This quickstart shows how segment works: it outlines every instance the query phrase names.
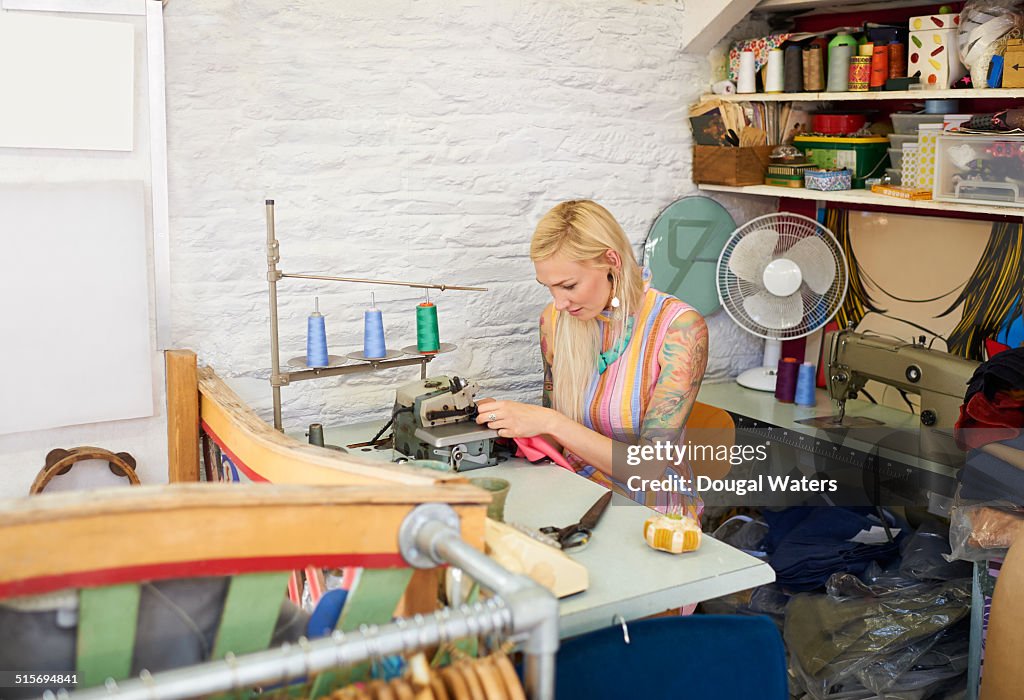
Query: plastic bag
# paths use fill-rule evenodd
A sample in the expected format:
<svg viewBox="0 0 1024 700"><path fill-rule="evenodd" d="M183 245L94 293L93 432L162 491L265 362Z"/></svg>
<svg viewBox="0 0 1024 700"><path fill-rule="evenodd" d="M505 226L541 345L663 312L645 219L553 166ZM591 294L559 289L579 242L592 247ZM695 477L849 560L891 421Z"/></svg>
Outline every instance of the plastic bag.
<svg viewBox="0 0 1024 700"><path fill-rule="evenodd" d="M881 656L857 672L856 677L866 687L880 695L888 697L890 693L924 690L929 690L964 673L967 667L969 644L969 623L965 620L952 627L895 653Z"/></svg>
<svg viewBox="0 0 1024 700"><path fill-rule="evenodd" d="M918 662L943 633L967 617L970 608L971 590L970 578L940 583L923 583L898 589L876 596L838 598L823 595L803 594L794 596L787 607L783 633L794 675L806 691L816 700L824 700L834 690L863 684L861 677L877 687L884 685L896 687L909 668ZM943 678L934 677L929 680L940 682Z"/></svg>
<svg viewBox="0 0 1024 700"><path fill-rule="evenodd" d="M976 87L986 86L991 61L993 56L1002 54L1005 49L1005 38L1012 30L1021 28L1024 22L1017 0L969 0L960 12L960 23L957 30L958 50L961 61L970 71L972 82Z"/></svg>
<svg viewBox="0 0 1024 700"><path fill-rule="evenodd" d="M826 593L833 598L881 596L903 588L920 584L918 580L902 575L898 569L890 567L885 569L876 562L872 562L859 577L848 573L841 573L833 574L826 583Z"/></svg>
<svg viewBox="0 0 1024 700"><path fill-rule="evenodd" d="M767 556L764 550L764 544L768 531L768 524L745 515L736 515L723 522L712 534L715 539L730 545L755 557L762 558Z"/></svg>
<svg viewBox="0 0 1024 700"><path fill-rule="evenodd" d="M970 577L972 573L971 566L965 562L951 561L946 558L951 552L948 529L943 524L932 521L923 522L914 534L905 544L899 569L900 574L917 580L947 580Z"/></svg>
<svg viewBox="0 0 1024 700"><path fill-rule="evenodd" d="M961 499L958 490L950 516L951 520L949 538L952 552L946 559L977 562L1004 557L1011 543L1018 538L1024 538L1024 509L1008 502L996 501L969 501Z"/></svg>
<svg viewBox="0 0 1024 700"><path fill-rule="evenodd" d="M701 611L706 614L716 614L765 615L771 617L781 630L786 606L790 597L776 584L768 584L701 602Z"/></svg>

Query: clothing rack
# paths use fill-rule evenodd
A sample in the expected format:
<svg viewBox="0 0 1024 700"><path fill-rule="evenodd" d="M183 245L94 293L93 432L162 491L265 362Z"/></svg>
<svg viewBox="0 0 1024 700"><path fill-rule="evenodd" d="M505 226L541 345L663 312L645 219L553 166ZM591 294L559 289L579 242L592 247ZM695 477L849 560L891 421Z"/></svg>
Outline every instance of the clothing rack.
<svg viewBox="0 0 1024 700"><path fill-rule="evenodd" d="M460 538L458 516L449 505L433 503L417 506L403 521L398 534L400 552L407 563L416 568L431 568L445 564L456 566L496 596L481 603L443 609L430 616L419 615L380 626L364 626L355 634L334 633L331 637L310 641L303 639L296 644L238 657L229 654L222 660L154 674L143 671L137 679L119 683L109 679L104 687L69 693L63 690L44 694L44 700L95 700L114 698L121 700L175 700L286 682L330 669L358 664L388 655L406 653L469 636L498 633L520 643L525 656L525 687L530 700L554 699L555 657L559 644L557 599L547 590L527 577L511 573Z"/></svg>

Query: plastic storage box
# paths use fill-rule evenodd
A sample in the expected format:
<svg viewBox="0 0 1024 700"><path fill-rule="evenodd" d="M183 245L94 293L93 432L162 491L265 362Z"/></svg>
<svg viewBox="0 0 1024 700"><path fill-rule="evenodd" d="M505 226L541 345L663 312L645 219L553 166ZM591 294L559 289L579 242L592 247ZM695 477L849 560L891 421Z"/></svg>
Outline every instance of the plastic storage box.
<svg viewBox="0 0 1024 700"><path fill-rule="evenodd" d="M932 190L934 183L934 174L936 155L937 136L942 133L943 126L939 124L922 124L918 130L918 174L916 187Z"/></svg>
<svg viewBox="0 0 1024 700"><path fill-rule="evenodd" d="M901 177L901 185L915 188L919 186L919 147L917 143L912 143L903 145L903 155L901 168L902 172Z"/></svg>
<svg viewBox="0 0 1024 700"><path fill-rule="evenodd" d="M889 148L888 153L892 169L901 169L902 165L902 154L903 156L902 148Z"/></svg>
<svg viewBox="0 0 1024 700"><path fill-rule="evenodd" d="M888 149L889 141L884 137L838 137L816 136L798 136L793 139L793 145L802 150L810 162L822 169L836 169L849 168L852 173L852 188L863 189L865 180L870 177L880 177L889 165Z"/></svg>
<svg viewBox="0 0 1024 700"><path fill-rule="evenodd" d="M934 114L916 113L912 114L898 113L890 114L893 125L894 132L897 134L907 134L916 136L918 127L922 124L943 124L944 120L944 114Z"/></svg>
<svg viewBox="0 0 1024 700"><path fill-rule="evenodd" d="M918 139L917 131L912 134L893 134L888 137L890 141L890 147L894 149L901 149L904 144L909 143L917 143Z"/></svg>
<svg viewBox="0 0 1024 700"><path fill-rule="evenodd" d="M984 202L1024 208L1024 136L972 135L940 134L936 140L936 163L934 189L934 200L970 202Z"/></svg>

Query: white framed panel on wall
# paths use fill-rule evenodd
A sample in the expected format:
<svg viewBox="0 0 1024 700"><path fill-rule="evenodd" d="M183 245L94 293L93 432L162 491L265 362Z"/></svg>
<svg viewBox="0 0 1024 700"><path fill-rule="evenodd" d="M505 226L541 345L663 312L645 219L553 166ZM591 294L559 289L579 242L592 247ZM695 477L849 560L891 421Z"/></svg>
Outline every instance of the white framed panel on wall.
<svg viewBox="0 0 1024 700"><path fill-rule="evenodd" d="M134 34L132 25L116 21L75 19L30 13L4 12L0 14L0 92L4 97L4 107L0 112L0 147L132 151L134 136Z"/></svg>
<svg viewBox="0 0 1024 700"><path fill-rule="evenodd" d="M9 369L0 398L0 434L32 431L64 426L153 416L152 382L144 186L140 183L80 183L37 185L0 185L0 211L4 212L5 252L13 262L0 277L0 299L4 300L3 324L12 331L0 345L0 365Z"/></svg>

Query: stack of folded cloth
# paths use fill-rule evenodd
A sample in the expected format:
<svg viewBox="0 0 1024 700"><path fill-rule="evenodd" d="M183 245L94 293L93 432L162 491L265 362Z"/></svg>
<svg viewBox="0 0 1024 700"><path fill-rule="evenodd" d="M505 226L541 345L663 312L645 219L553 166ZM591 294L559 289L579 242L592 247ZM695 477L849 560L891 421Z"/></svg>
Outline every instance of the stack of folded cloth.
<svg viewBox="0 0 1024 700"><path fill-rule="evenodd" d="M891 537L877 534L884 531L882 522L866 509L851 509L839 507L796 507L777 512L766 511L762 514L769 525L768 546L770 563L775 571L777 584L794 591L809 591L823 587L833 573L862 574L873 561L884 565L899 556L898 545L902 529L889 523ZM873 529L875 538L867 537L867 542L850 541L861 533L870 533Z"/></svg>
<svg viewBox="0 0 1024 700"><path fill-rule="evenodd" d="M955 426L955 437L961 448L970 451L960 478L962 485L960 494L963 498L985 501L1007 501L1014 504L1024 505L1024 366L1024 348L1015 348L1000 353L979 366L969 382L960 417Z"/></svg>

